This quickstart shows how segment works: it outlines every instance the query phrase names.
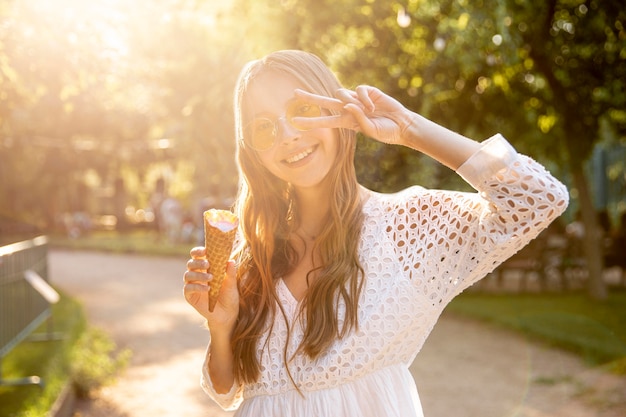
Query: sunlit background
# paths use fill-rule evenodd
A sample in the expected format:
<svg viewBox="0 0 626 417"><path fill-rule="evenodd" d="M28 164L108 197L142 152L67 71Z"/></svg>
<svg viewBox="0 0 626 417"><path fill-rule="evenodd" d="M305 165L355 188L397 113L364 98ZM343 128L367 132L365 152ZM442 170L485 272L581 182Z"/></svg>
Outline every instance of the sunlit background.
<svg viewBox="0 0 626 417"><path fill-rule="evenodd" d="M496 322L574 351L601 364L615 360L614 369L626 372L624 245L616 237L626 235L626 169L626 8L623 0L187 0L0 0L0 331L0 358L28 333L33 312L43 319L50 305L37 309L29 300L36 290L23 278L37 272L47 279L48 236L52 253L50 267L54 285L63 279L86 306L123 331L113 334L124 342L141 339L136 362L145 368L128 376L109 396L137 396L133 411L166 403L176 408L173 415L186 415L179 393L199 392L197 377L179 377L168 365L185 362L196 369L194 347L206 333L182 312L193 313L180 297L181 273L185 263L177 258L128 256L104 258L100 250L183 256L202 238L201 211L211 206L228 207L237 189L232 103L234 83L243 63L276 49L295 48L314 52L330 65L347 88L366 83L379 87L416 112L480 141L500 131L517 149L537 159L569 187L572 203L546 239L538 240L482 282L480 289L498 293L458 298L455 312ZM466 349L470 333L497 352L512 360L520 356L476 333L464 322L452 331L456 339L437 351L442 369L427 355L424 360L438 372L429 382L448 383L438 376L458 370L453 359L473 368L456 383L489 393L477 377L484 370L497 387L497 400L503 400L503 385L524 403L533 389L545 400L546 391L571 392L567 398L592 403L602 410L623 398L624 389L609 390L604 383L584 382L575 375L541 377L532 373L526 352L512 369L474 361ZM394 191L416 183L433 188L467 188L454 172L407 148L386 146L360 136L355 161L359 180L376 191ZM45 362L57 370L57 392L52 379L45 390L1 387L0 411L41 402L46 410L68 376L50 344L19 345L13 352L40 375ZM1 377L22 377L30 372L19 360L4 360ZM484 407L493 405L479 396L447 384L438 395L464 395ZM63 329L64 318L75 328L82 314L69 308L54 317L55 329ZM419 387L425 398L442 406L454 405L471 415L465 400L444 401ZM102 370L101 354L84 360L86 368ZM513 369L526 370L521 387L510 383ZM601 219L604 233L568 234L568 230L599 231ZM95 255L63 248L98 249ZM205 401L197 415L210 415ZM161 274L144 271L147 262ZM188 348L181 349L182 339L190 337ZM15 334L2 331L11 323ZM506 384L498 383L506 368Z"/></svg>
<svg viewBox="0 0 626 417"><path fill-rule="evenodd" d="M0 228L5 235L22 225L53 233L81 233L80 226L124 230L154 223L156 201L171 196L188 220L197 221L199 209L209 204L229 205L236 190L231 92L240 67L248 60L278 48L302 48L319 54L349 87L366 82L382 88L413 109L449 127L480 139L502 131L517 147L539 159L570 186L574 200L568 216L580 208L606 209L616 227L620 211L626 210L624 156L626 54L625 13L619 1L555 1L552 8L529 1L465 1L443 2L431 0L380 1L256 0L157 0L153 1L91 0L4 0L0 6ZM357 170L362 183L376 190L391 191L417 182L430 187L463 187L449 171L421 155L396 147L387 147L361 139L357 154Z"/></svg>
<svg viewBox="0 0 626 417"><path fill-rule="evenodd" d="M96 225L123 227L146 219L145 211L150 208L150 198L161 178L167 194L189 207L192 200L210 192L215 185L225 197L233 194L235 170L232 162L231 91L236 70L247 57L243 49L232 49L233 34L227 35L221 27L226 2L141 1L28 0L3 3L0 49L1 110L0 165L1 193L0 216L50 230L64 228L67 214L86 213Z"/></svg>

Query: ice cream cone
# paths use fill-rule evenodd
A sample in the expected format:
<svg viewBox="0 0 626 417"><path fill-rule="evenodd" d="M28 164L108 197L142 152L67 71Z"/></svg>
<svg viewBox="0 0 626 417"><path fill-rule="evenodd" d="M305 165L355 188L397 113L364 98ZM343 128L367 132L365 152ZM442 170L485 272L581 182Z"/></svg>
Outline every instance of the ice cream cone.
<svg viewBox="0 0 626 417"><path fill-rule="evenodd" d="M209 311L213 311L224 280L226 276L226 270L228 261L229 261L238 224L238 219L232 212L225 210L211 209L203 212L205 235L205 245L209 267L208 272L212 274L214 279L210 282L209 297Z"/></svg>

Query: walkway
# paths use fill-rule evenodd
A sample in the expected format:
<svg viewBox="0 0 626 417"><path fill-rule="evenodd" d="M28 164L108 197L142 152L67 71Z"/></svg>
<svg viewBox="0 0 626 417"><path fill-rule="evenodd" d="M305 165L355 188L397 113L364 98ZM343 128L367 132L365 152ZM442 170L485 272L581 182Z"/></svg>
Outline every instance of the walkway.
<svg viewBox="0 0 626 417"><path fill-rule="evenodd" d="M74 417L221 417L233 415L220 410L200 389L198 376L208 336L198 315L184 302L181 285L186 259L52 250L49 255L50 275L53 284L82 301L86 309L90 323L108 331L120 348L130 348L133 352L131 363L121 374L116 383L100 391L93 400L80 402ZM529 342L517 335L479 323L444 314L412 367L426 417L622 417L626 415L626 378L618 378L586 367L574 356Z"/></svg>

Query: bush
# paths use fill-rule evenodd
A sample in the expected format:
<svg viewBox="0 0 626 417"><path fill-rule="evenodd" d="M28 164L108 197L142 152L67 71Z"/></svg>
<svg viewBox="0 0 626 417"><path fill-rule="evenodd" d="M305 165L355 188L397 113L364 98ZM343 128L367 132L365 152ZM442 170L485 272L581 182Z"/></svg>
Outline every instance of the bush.
<svg viewBox="0 0 626 417"><path fill-rule="evenodd" d="M132 353L127 349L116 352L117 347L105 332L100 329L94 328L88 328L81 336L71 351L70 373L77 397L89 397L93 391L113 381L117 373L126 366Z"/></svg>

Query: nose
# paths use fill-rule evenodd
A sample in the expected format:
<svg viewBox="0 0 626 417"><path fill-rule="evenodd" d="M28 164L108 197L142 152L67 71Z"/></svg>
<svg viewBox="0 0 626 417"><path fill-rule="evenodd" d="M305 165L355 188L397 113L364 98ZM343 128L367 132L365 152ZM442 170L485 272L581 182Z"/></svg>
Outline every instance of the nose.
<svg viewBox="0 0 626 417"><path fill-rule="evenodd" d="M300 131L290 124L285 117L280 117L282 118L277 119L275 129L276 133L276 137L279 143L287 143L293 140L298 140L300 133Z"/></svg>

